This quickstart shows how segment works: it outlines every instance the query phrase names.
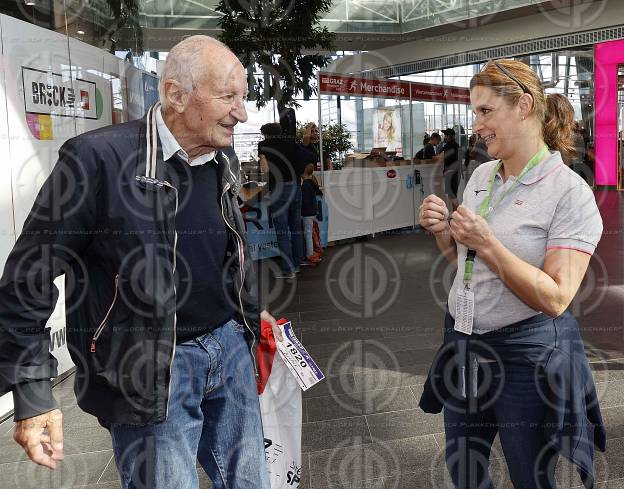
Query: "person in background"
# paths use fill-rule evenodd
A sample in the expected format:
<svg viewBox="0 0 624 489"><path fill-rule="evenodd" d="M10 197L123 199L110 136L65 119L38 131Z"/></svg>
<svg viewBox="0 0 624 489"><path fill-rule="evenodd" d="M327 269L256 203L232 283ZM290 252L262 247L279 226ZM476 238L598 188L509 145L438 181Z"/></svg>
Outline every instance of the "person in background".
<svg viewBox="0 0 624 489"><path fill-rule="evenodd" d="M320 255L314 252L313 235L313 229L317 213L317 196L323 196L322 192L313 174L314 170L314 165L310 163L305 168L302 183L302 202L301 213L303 221L305 250L306 258L302 265L308 265L316 266L321 260Z"/></svg>
<svg viewBox="0 0 624 489"><path fill-rule="evenodd" d="M431 138L433 141L434 137L437 142L438 143L434 145L435 147L435 154L437 155L442 153L445 143L438 132L434 132L433 134L432 132Z"/></svg>
<svg viewBox="0 0 624 489"><path fill-rule="evenodd" d="M451 201L454 210L459 205L457 197L457 193L459 184L460 158L460 148L455 139L456 134L454 128L448 128L442 131L445 136L444 141L444 146L441 155L444 163L443 170L443 174L445 185L445 192Z"/></svg>
<svg viewBox="0 0 624 489"><path fill-rule="evenodd" d="M457 197L460 204L463 202L463 194L466 186L476 168L483 163L492 159L487 152L487 147L482 139L476 132L469 137L468 146L464 160L460 177L460 181L458 189Z"/></svg>
<svg viewBox="0 0 624 489"><path fill-rule="evenodd" d="M480 165L469 180L462 205L450 216L444 201L432 194L425 198L420 211L420 224L434 235L439 249L457 271L450 290L444 328L444 344L435 356L419 404L426 413L444 412L447 469L456 489L494 488L488 468L492 445L498 434L513 486L518 489L556 489L555 468L561 454L576 466L585 487L593 487L593 449L605 450L606 434L594 383L577 322L568 309L581 284L602 233L602 220L591 188L564 163L573 155L572 121L573 107L562 94L545 95L541 80L529 66L513 59L490 62L470 82L470 99L475 116L473 130L482 137L495 160Z"/></svg>
<svg viewBox="0 0 624 489"><path fill-rule="evenodd" d="M258 144L258 149L261 171L269 174L269 189L271 193L270 207L275 228L281 259L281 272L274 274L275 278L282 279L293 279L299 270L300 263L303 259L303 239L301 229L301 194L300 179L303 172L303 165L299 148L292 137L284 133L284 128L278 123L270 123L262 126L260 131L266 139Z"/></svg>
<svg viewBox="0 0 624 489"><path fill-rule="evenodd" d="M315 169L319 171L321 170L320 163L320 135L317 123L311 122L306 125L302 142L302 147L313 154L315 158L314 162L315 164ZM329 169L330 164L329 159L326 158L326 169Z"/></svg>
<svg viewBox="0 0 624 489"><path fill-rule="evenodd" d="M436 146L440 143L441 139L439 133L433 133L428 141L423 141L424 147L415 155L415 159L423 160L424 159L433 159L436 154Z"/></svg>

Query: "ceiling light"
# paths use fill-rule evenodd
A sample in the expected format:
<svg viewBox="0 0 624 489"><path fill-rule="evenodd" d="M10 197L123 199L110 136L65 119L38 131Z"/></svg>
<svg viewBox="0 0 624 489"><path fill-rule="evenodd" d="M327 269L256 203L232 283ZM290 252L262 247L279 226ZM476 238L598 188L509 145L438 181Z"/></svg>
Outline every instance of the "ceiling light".
<svg viewBox="0 0 624 489"><path fill-rule="evenodd" d="M82 30L77 30L77 34L79 35L83 35L86 33Z"/></svg>
<svg viewBox="0 0 624 489"><path fill-rule="evenodd" d="M37 3L33 0L26 0L25 5L28 6L33 6Z"/></svg>

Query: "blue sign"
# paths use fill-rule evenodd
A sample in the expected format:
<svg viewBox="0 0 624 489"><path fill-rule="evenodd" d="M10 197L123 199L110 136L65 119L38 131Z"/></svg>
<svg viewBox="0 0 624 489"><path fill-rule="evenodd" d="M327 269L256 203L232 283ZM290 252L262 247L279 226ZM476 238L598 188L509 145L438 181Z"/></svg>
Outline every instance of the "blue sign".
<svg viewBox="0 0 624 489"><path fill-rule="evenodd" d="M155 103L159 100L159 79L155 76L151 75L147 73L143 73L142 76L143 100L143 107L145 112Z"/></svg>
<svg viewBox="0 0 624 489"><path fill-rule="evenodd" d="M414 186L414 176L412 175L408 175L406 181L406 188L408 189L412 189Z"/></svg>
<svg viewBox="0 0 624 489"><path fill-rule="evenodd" d="M250 248L252 259L257 260L275 256L279 256L279 252L276 234L267 198L259 202L252 204L245 204L242 210L247 232L247 241ZM327 205L321 198L317 197L319 211L316 215L319 227L321 241L321 245L325 247L327 244L328 230L328 222L327 218L328 214Z"/></svg>

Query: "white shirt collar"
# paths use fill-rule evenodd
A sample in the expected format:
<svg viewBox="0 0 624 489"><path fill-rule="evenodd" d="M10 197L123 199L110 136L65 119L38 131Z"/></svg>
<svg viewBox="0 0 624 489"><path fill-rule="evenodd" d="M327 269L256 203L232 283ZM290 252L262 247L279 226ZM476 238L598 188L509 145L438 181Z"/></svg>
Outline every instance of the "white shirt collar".
<svg viewBox="0 0 624 489"><path fill-rule="evenodd" d="M215 151L200 156L190 161L187 153L182 148L166 125L162 116L161 110L159 108L156 112L156 121L158 134L162 149L163 156L163 160L166 161L175 155L179 156L180 158L191 166L201 165L215 158Z"/></svg>

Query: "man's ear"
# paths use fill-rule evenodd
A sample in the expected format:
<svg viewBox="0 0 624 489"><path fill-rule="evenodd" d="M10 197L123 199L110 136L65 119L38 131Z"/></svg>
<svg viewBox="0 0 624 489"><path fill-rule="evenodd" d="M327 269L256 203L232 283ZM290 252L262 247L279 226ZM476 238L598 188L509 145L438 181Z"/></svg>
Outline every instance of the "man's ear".
<svg viewBox="0 0 624 489"><path fill-rule="evenodd" d="M169 103L169 107L173 108L176 112L181 113L184 111L188 102L189 94L176 80L170 79L164 80L165 95Z"/></svg>
<svg viewBox="0 0 624 489"><path fill-rule="evenodd" d="M522 117L528 117L531 113L533 109L534 105L534 101L532 95L525 92L518 100L518 105L520 109Z"/></svg>

